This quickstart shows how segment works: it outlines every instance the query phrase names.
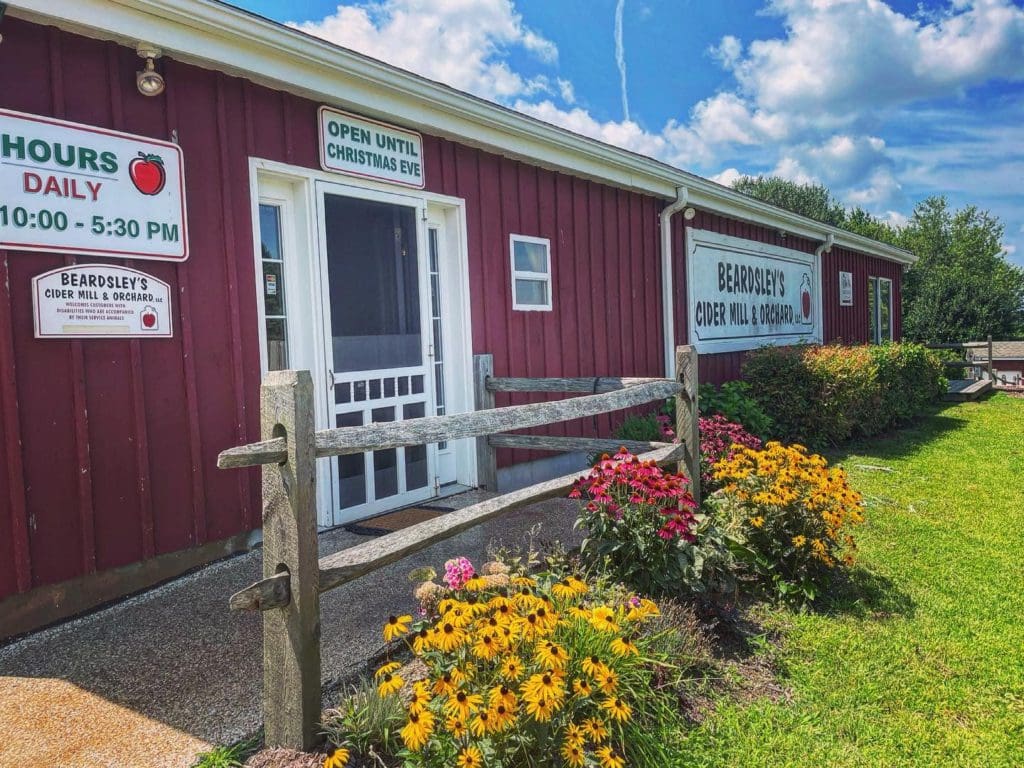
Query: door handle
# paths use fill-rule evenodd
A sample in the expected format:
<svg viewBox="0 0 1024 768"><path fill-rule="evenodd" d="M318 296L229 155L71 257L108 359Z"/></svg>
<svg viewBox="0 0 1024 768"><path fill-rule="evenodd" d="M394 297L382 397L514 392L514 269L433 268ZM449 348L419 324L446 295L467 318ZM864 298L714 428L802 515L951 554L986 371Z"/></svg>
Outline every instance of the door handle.
<svg viewBox="0 0 1024 768"><path fill-rule="evenodd" d="M327 389L329 392L333 390L335 383L333 370L329 370L326 372L327 384Z"/></svg>

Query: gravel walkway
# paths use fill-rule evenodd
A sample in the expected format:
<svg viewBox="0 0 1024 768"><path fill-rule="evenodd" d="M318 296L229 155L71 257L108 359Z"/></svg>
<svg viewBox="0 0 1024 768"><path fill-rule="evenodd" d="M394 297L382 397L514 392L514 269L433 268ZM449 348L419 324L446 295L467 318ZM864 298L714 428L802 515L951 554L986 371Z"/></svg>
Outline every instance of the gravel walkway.
<svg viewBox="0 0 1024 768"><path fill-rule="evenodd" d="M228 612L227 597L260 577L262 550L217 563L163 586L84 617L29 636L0 649L0 766L95 768L189 768L199 751L248 736L261 725L262 635L259 615ZM413 609L408 571L425 564L438 568L451 556L464 553L478 563L491 541L524 546L532 527L541 524L539 538L571 540L575 507L570 501L554 499L488 523L321 596L323 678L326 686L359 672L381 648L380 621L398 608ZM321 535L321 554L337 551L369 538L338 530ZM486 496L474 491L443 500L446 506L462 507Z"/></svg>

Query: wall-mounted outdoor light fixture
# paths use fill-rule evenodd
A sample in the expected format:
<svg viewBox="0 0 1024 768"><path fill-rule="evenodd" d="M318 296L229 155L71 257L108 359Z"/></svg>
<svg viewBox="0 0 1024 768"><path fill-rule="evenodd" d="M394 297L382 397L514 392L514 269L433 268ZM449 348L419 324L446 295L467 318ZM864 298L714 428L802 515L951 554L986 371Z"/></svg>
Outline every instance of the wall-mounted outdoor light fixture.
<svg viewBox="0 0 1024 768"><path fill-rule="evenodd" d="M142 71L137 72L136 80L138 91L145 96L157 96L165 90L165 81L163 77L155 68L155 60L161 56L162 52L159 48L147 43L140 43L136 46L139 57L145 59L145 64Z"/></svg>

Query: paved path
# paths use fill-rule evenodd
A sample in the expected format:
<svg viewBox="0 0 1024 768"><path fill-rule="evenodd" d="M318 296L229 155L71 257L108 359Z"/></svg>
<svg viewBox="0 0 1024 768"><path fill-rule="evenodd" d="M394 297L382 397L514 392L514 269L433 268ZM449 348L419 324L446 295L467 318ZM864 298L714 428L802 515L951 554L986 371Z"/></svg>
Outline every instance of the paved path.
<svg viewBox="0 0 1024 768"><path fill-rule="evenodd" d="M156 589L90 615L32 635L0 649L0 766L15 768L188 768L199 751L248 736L260 726L262 635L259 615L229 613L226 603L228 596L260 577L262 551L258 550L215 564ZM398 606L408 610L414 605L407 573L417 566L430 564L439 569L447 558L463 553L479 564L489 542L524 545L531 527L541 523L541 539L570 539L575 505L565 500L544 502L483 525L321 596L323 677L326 684L358 672L380 648L380 623ZM369 538L335 530L321 536L321 553L333 552ZM445 499L447 506L462 506L481 499L479 491Z"/></svg>

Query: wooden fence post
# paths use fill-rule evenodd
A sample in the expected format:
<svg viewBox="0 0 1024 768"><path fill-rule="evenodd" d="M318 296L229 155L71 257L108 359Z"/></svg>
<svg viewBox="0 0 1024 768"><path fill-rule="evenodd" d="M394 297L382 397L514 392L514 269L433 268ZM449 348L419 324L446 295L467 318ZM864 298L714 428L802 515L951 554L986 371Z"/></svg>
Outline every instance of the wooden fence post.
<svg viewBox="0 0 1024 768"><path fill-rule="evenodd" d="M989 379L993 387L996 385L994 374L993 353L993 347L992 334L987 334L988 371Z"/></svg>
<svg viewBox="0 0 1024 768"><path fill-rule="evenodd" d="M316 509L315 438L313 383L309 371L287 371L269 372L261 388L261 420L262 440L285 436L287 443L287 460L281 464L268 464L263 466L263 575L266 580L286 570L289 574L290 600L285 606L263 612L264 646L263 708L266 745L307 751L317 743L321 708L321 684L319 576Z"/></svg>
<svg viewBox="0 0 1024 768"><path fill-rule="evenodd" d="M683 385L683 389L676 397L676 431L677 439L684 444L686 449L684 459L679 464L678 470L686 474L690 479L693 498L699 506L701 499L698 393L698 356L695 347L690 344L676 347L675 366L677 380Z"/></svg>
<svg viewBox="0 0 1024 768"><path fill-rule="evenodd" d="M477 411L495 408L495 394L486 387L488 378L493 377L493 356L489 354L473 356L474 382L474 404ZM496 451L489 443L487 436L476 438L476 447L478 486L491 491L497 491L497 480Z"/></svg>

